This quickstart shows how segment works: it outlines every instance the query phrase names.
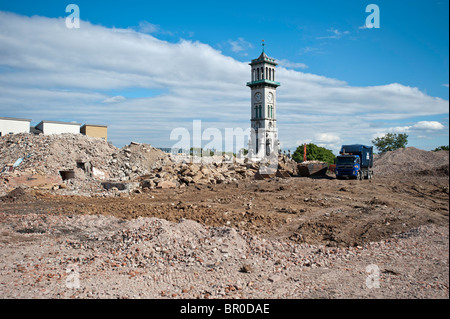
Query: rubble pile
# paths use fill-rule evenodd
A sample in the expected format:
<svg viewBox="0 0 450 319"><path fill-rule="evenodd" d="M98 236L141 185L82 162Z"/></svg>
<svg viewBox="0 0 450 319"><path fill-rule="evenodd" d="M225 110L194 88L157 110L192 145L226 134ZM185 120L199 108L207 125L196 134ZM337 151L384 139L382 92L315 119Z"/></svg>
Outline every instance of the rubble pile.
<svg viewBox="0 0 450 319"><path fill-rule="evenodd" d="M155 169L157 169L171 162L168 155L159 149L153 148L152 145L132 142L130 144L111 154L111 158L109 159L105 168L109 173L111 179L116 179L123 180L134 179L142 175L151 173Z"/></svg>
<svg viewBox="0 0 450 319"><path fill-rule="evenodd" d="M226 163L225 162L208 164L204 163L182 163L163 166L153 171L153 173L139 177L141 181L140 186L143 188L174 188L182 185L199 184L210 185L233 182L247 178L252 178L258 169L257 164L240 164L235 162L231 163Z"/></svg>
<svg viewBox="0 0 450 319"><path fill-rule="evenodd" d="M287 172L292 176L296 176L299 174L298 169L298 163L291 158L290 158L286 156L279 156L278 167L278 168L283 170Z"/></svg>
<svg viewBox="0 0 450 319"><path fill-rule="evenodd" d="M15 171L33 173L45 175L59 175L60 171L68 170L76 168L82 163L89 163L94 167L101 168L105 166L112 154L119 151L119 149L103 140L78 134L42 135L35 135L23 133L21 134L8 135L0 138L0 169L14 163L19 159L23 159L21 163L15 169Z"/></svg>
<svg viewBox="0 0 450 319"><path fill-rule="evenodd" d="M222 157L214 160L188 157L181 161L148 144L132 142L120 149L101 139L78 134L36 135L24 133L0 137L0 192L5 193L15 187L23 185L35 188L54 190L63 189L66 193L75 191L80 194L103 192L110 190L118 191L123 190L132 191L138 188L174 188L194 184L216 184L233 182L247 178L252 178L258 169L258 165L232 159L227 161L221 161Z"/></svg>
<svg viewBox="0 0 450 319"><path fill-rule="evenodd" d="M448 228L435 225L421 226L384 240L353 247L330 247L262 237L228 227L208 227L190 220L182 219L176 223L156 218L139 218L126 221L109 216L48 214L4 214L0 229L4 239L2 245L3 257L0 262L0 295L5 298L112 299L162 298L201 299L351 298L448 298ZM378 289L367 289L364 271L369 264L380 265L381 285Z"/></svg>

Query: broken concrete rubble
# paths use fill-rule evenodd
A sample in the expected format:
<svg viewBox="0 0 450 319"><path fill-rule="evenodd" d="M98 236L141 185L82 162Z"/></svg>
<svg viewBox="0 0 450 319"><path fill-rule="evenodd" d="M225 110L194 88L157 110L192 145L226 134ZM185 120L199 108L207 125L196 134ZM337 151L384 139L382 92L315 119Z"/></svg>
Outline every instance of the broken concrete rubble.
<svg viewBox="0 0 450 319"><path fill-rule="evenodd" d="M3 171L0 177L0 192L4 193L12 189L8 177L24 174L44 176L57 181L53 183L51 188L55 188L64 193L76 192L81 193L104 192L114 190L130 192L138 188L173 188L182 187L194 184L217 184L234 182L244 179L253 179L258 169L258 163L247 163L243 160L230 158L226 161L216 161L225 157L220 156L204 158L179 158L165 153L147 144L132 142L120 149L101 139L82 135L69 134L49 135L35 135L22 133L0 137L0 167L4 168L13 163L19 158L23 159L19 166ZM33 184L22 179L24 185ZM57 187L64 181L64 187Z"/></svg>
<svg viewBox="0 0 450 319"><path fill-rule="evenodd" d="M102 182L101 184L106 190L110 190L114 188L115 188L120 191L124 190L131 191L139 187L140 186L138 182Z"/></svg>

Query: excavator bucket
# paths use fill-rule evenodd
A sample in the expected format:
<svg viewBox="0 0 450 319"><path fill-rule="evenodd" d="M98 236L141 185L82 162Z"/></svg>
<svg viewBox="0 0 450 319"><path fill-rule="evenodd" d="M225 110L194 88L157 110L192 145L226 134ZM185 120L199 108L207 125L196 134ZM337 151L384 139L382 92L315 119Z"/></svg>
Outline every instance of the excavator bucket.
<svg viewBox="0 0 450 319"><path fill-rule="evenodd" d="M271 174L261 173L258 171L255 175L255 179L258 180L262 180L267 179L274 178L276 174Z"/></svg>
<svg viewBox="0 0 450 319"><path fill-rule="evenodd" d="M291 176L287 171L281 170L277 170L276 175L276 177L283 178L283 179L290 178Z"/></svg>
<svg viewBox="0 0 450 319"><path fill-rule="evenodd" d="M290 178L291 176L289 173L283 170L278 170L274 173L262 173L258 171L255 175L255 179L257 180L261 180L274 178L276 177L286 179L286 178Z"/></svg>

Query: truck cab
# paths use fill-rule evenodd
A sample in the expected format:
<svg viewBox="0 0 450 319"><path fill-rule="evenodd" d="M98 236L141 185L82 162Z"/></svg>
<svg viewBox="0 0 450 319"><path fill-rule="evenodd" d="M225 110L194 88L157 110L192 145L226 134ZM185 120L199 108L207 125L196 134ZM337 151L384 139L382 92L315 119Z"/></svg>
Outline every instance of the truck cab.
<svg viewBox="0 0 450 319"><path fill-rule="evenodd" d="M343 177L343 176L361 179L358 173L360 170L360 157L357 155L341 155L336 157L336 176Z"/></svg>
<svg viewBox="0 0 450 319"><path fill-rule="evenodd" d="M359 180L366 178L371 179L373 175L373 147L362 145L343 145L340 152L340 155L336 157L336 176L338 179L345 178L355 178Z"/></svg>

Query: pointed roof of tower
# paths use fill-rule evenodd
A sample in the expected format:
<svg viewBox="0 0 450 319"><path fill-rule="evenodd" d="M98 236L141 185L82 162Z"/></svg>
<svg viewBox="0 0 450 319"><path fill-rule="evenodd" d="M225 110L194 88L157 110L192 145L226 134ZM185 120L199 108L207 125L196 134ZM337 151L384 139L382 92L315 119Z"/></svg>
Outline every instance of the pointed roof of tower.
<svg viewBox="0 0 450 319"><path fill-rule="evenodd" d="M265 59L269 59L269 57L265 54L264 49L261 54L258 58L258 60Z"/></svg>
<svg viewBox="0 0 450 319"><path fill-rule="evenodd" d="M276 60L269 57L265 54L265 49L264 51L265 45L264 41L263 39L261 44L262 46L262 52L260 56L256 59L253 59L250 64L251 65L262 63L268 63L273 65L277 65L278 64L274 61Z"/></svg>
<svg viewBox="0 0 450 319"><path fill-rule="evenodd" d="M273 65L277 65L277 62L276 64L275 59L269 57L265 54L264 49L261 54L257 59L253 59L250 64L251 65L262 63L268 63Z"/></svg>

